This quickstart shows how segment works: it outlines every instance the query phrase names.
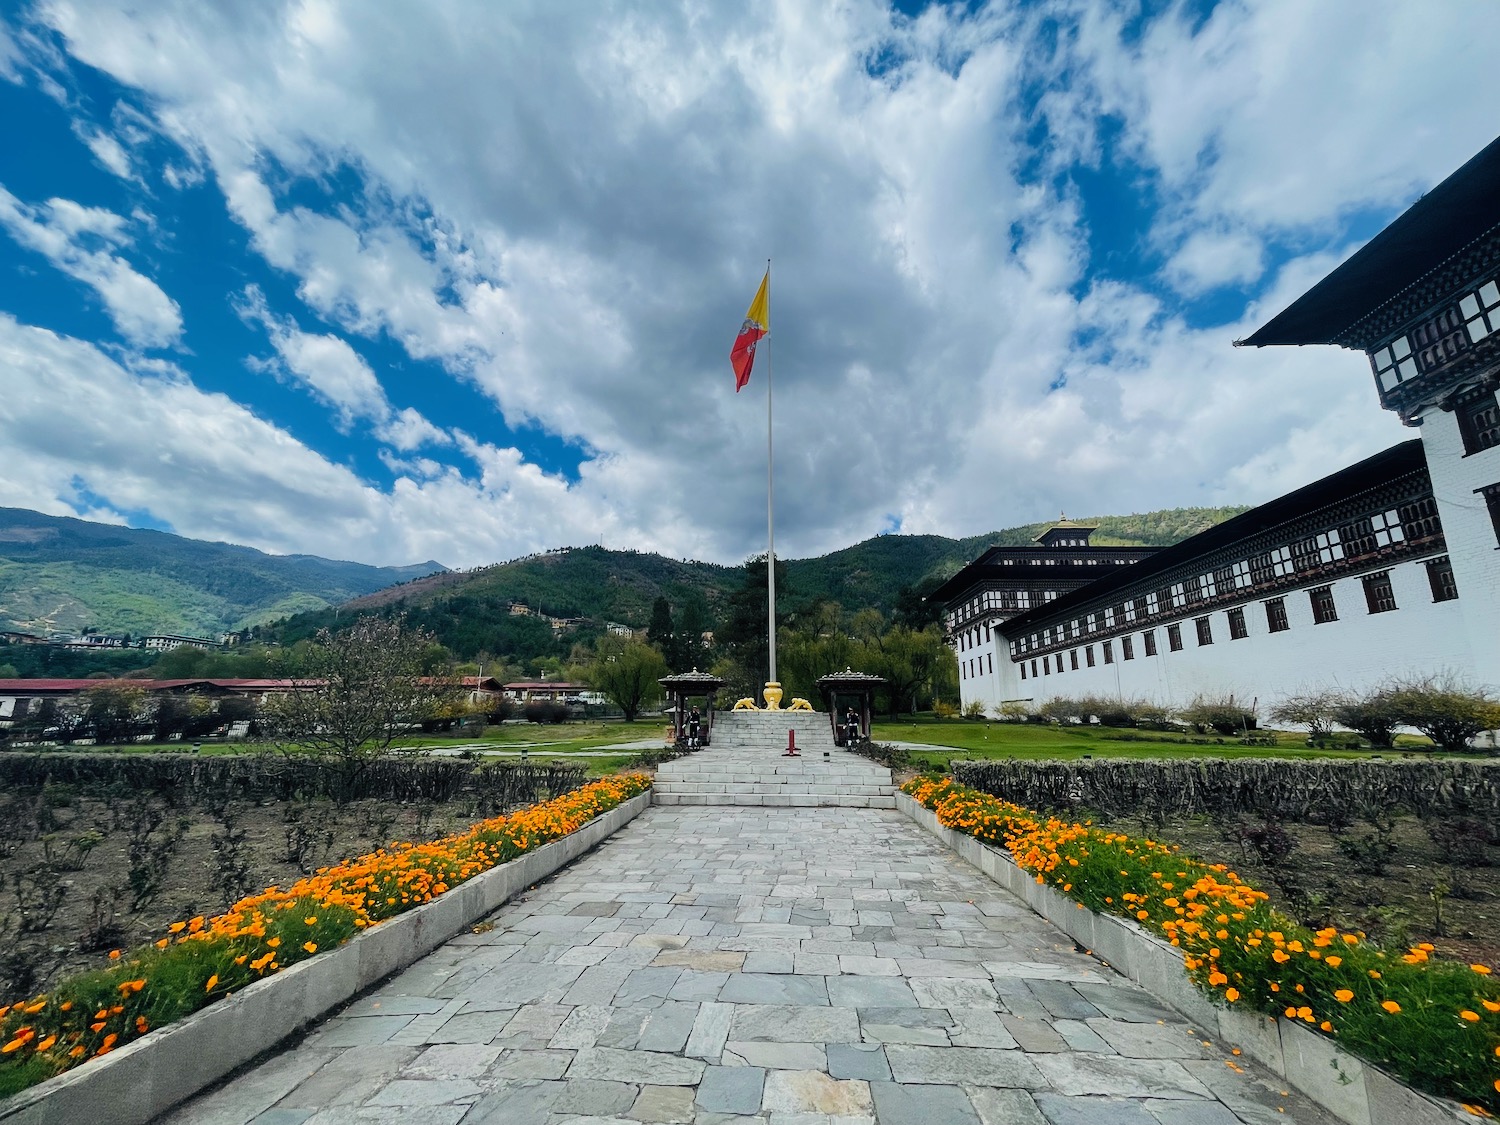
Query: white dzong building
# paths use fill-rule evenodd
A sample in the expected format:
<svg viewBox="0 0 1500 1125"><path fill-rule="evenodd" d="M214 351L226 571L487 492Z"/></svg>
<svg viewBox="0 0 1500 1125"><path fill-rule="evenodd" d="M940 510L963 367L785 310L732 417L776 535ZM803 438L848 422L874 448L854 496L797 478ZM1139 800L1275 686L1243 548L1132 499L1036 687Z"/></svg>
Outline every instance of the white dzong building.
<svg viewBox="0 0 1500 1125"><path fill-rule="evenodd" d="M947 605L946 629L960 663L962 703L1035 705L1060 695L1143 699L1178 707L1201 695L1230 695L1265 709L1287 695L1320 688L1365 689L1395 676L1452 673L1479 686L1500 685L1500 179L1499 140L1414 205L1341 266L1242 344L1336 344L1368 353L1381 402L1421 435L1162 550L1075 547L1119 560L1088 575L1071 562L1062 569L1085 580L1049 588L1025 606L1005 603L995 547L935 592Z"/></svg>

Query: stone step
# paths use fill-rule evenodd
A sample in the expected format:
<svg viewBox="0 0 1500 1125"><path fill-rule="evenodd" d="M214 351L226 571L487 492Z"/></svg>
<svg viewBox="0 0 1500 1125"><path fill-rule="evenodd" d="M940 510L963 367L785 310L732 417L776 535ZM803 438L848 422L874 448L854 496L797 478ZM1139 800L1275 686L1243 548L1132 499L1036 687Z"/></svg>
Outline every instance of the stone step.
<svg viewBox="0 0 1500 1125"><path fill-rule="evenodd" d="M895 788L887 784L827 784L790 781L779 784L768 782L743 782L727 784L658 780L654 787L658 793L800 793L816 795L891 795Z"/></svg>
<svg viewBox="0 0 1500 1125"><path fill-rule="evenodd" d="M895 797L891 795L844 795L732 793L719 794L709 793L666 793L656 792L652 800L659 805L713 805L736 806L819 807L842 807L895 808Z"/></svg>

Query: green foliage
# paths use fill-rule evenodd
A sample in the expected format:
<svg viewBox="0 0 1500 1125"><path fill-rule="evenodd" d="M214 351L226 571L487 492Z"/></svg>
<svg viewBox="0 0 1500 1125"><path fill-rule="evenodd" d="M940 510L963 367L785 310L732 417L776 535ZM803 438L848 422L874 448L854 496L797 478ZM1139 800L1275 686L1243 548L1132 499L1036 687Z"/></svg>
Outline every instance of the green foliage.
<svg viewBox="0 0 1500 1125"><path fill-rule="evenodd" d="M1396 730L1402 720L1389 691L1384 689L1378 689L1359 696L1348 695L1341 697L1334 710L1333 717L1338 724L1356 732L1368 740L1373 747L1390 748L1393 744Z"/></svg>
<svg viewBox="0 0 1500 1125"><path fill-rule="evenodd" d="M597 660L590 672L590 683L623 710L626 721L633 721L644 706L661 698L662 691L658 680L668 674L665 660L655 648L638 640L610 637L600 641Z"/></svg>
<svg viewBox="0 0 1500 1125"><path fill-rule="evenodd" d="M1195 697L1189 705L1178 710L1177 717L1200 733L1214 732L1227 736L1239 734L1256 728L1257 720L1254 710L1231 694L1225 695L1200 695Z"/></svg>
<svg viewBox="0 0 1500 1125"><path fill-rule="evenodd" d="M1476 735L1486 730L1500 729L1500 704L1491 692L1466 685L1450 676L1434 675L1400 681L1388 688L1389 704L1402 724L1419 730L1445 751L1463 751Z"/></svg>
<svg viewBox="0 0 1500 1125"><path fill-rule="evenodd" d="M411 567L378 567L306 556L273 556L245 547L198 541L156 531L136 530L0 507L0 606L0 628L75 631L89 625L106 632L218 634L314 607L343 601L442 568L434 562Z"/></svg>

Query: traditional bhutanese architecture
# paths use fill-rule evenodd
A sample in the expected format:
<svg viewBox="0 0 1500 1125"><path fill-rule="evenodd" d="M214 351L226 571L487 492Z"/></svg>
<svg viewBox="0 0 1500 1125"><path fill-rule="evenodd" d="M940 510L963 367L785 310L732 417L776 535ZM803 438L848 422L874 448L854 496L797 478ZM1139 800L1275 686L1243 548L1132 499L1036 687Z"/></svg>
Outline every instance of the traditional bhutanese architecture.
<svg viewBox="0 0 1500 1125"><path fill-rule="evenodd" d="M1229 694L1266 705L1295 692L1322 687L1362 689L1395 675L1452 672L1481 685L1500 686L1500 242L1500 147L1498 140L1428 194L1340 267L1241 344L1335 344L1367 353L1380 401L1421 435L1179 543L998 616L989 613L990 551L936 592L947 604L950 637L959 656L963 701L987 706L1089 695L1148 699L1178 706L1201 694ZM969 654L984 643L982 667Z"/></svg>
<svg viewBox="0 0 1500 1125"><path fill-rule="evenodd" d="M945 635L959 660L961 696L965 705L977 699L989 708L1008 698L1007 652L998 630L1007 621L1154 554L1156 548L1092 546L1090 539L1097 526L1062 519L1050 526L1028 546L993 546L928 596L945 604Z"/></svg>
<svg viewBox="0 0 1500 1125"><path fill-rule="evenodd" d="M1421 442L1457 588L1463 604L1461 629L1456 631L1452 664L1458 665L1458 637L1467 635L1467 659L1462 670L1484 684L1500 684L1500 423L1500 140L1496 140L1413 206L1332 273L1242 343L1249 346L1332 344L1366 353L1381 405L1421 432Z"/></svg>

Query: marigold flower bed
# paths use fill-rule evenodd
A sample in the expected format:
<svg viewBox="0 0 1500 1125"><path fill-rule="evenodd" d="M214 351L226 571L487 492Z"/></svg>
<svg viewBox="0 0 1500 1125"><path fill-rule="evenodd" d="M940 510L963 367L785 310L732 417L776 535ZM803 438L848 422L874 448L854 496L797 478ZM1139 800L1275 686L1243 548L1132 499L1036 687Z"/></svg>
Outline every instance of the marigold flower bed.
<svg viewBox="0 0 1500 1125"><path fill-rule="evenodd" d="M1248 1008L1302 1022L1338 1040L1341 1048L1376 1064L1418 1088L1461 1101L1475 1112L1500 1112L1500 988L1488 968L1430 959L1431 945L1421 945L1401 953L1383 950L1359 933L1309 929L1270 907L1265 893L1245 884L1223 865L1191 860L1175 846L1048 817L950 781L917 777L901 788L936 815L940 824L1008 850L1018 866L1092 910L1130 919L1182 949L1188 976L1219 1005Z"/></svg>
<svg viewBox="0 0 1500 1125"><path fill-rule="evenodd" d="M475 876L574 831L650 787L649 774L607 777L554 799L511 814L479 822L465 832L427 843L401 843L319 871L284 888L273 887L235 903L225 914L174 922L163 939L131 954L111 953L112 966L63 981L47 994L0 1009L0 1092L3 1097L116 1049L158 1027L185 1016L261 978L346 942L360 930L416 907Z"/></svg>

